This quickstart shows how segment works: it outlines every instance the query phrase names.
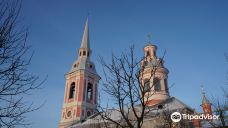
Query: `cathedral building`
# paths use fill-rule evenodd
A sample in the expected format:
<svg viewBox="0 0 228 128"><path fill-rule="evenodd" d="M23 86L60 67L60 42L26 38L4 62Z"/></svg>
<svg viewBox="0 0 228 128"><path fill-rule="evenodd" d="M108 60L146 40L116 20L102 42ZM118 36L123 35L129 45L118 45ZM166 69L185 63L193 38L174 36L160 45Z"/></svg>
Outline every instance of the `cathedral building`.
<svg viewBox="0 0 228 128"><path fill-rule="evenodd" d="M90 47L89 33L89 29L88 18L86 21L83 35L81 45L78 51L78 56L72 65L71 69L65 76L66 83L65 84L65 90L60 122L59 123L59 128L101 128L105 126L101 125L106 122L96 111L97 106L98 94L98 86L100 78L96 71L95 65L91 60L92 51ZM178 123L174 123L170 120L165 120L170 118L163 118L165 117L170 117L170 112L174 112L177 111L181 113L192 114L196 114L195 110L176 98L170 96L168 85L168 69L164 66L164 62L163 58L159 58L156 54L158 47L152 43L148 43L144 48L144 58L141 62L141 68L144 68L143 77L144 85L143 83L144 88L148 89L148 93L151 92L154 94L148 98L146 104L150 110L154 111L149 112L145 119L143 124L143 128L152 128L163 127L167 125L173 125L169 127L177 128L178 127L183 126L187 128L200 127L200 121L196 120L192 122L181 122L182 124ZM211 106L204 93L203 92L203 97L202 106L205 113L211 114ZM121 114L115 111L110 110L111 116L114 120L121 120ZM157 67L154 75L150 77L151 73L152 67ZM116 127L115 125L110 123L110 127ZM167 115L161 115L165 110Z"/></svg>

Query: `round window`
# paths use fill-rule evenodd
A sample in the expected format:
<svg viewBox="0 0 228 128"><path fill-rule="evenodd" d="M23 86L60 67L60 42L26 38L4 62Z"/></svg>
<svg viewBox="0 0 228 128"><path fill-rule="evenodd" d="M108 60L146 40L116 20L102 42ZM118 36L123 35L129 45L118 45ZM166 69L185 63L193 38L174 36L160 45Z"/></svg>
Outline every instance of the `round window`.
<svg viewBox="0 0 228 128"><path fill-rule="evenodd" d="M67 117L71 117L72 113L73 112L69 111L67 113Z"/></svg>

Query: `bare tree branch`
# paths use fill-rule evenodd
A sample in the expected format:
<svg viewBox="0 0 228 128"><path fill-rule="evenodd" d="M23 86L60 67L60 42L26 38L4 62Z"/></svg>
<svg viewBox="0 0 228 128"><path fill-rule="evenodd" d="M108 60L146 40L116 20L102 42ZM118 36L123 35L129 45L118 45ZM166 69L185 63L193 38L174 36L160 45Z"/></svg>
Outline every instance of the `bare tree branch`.
<svg viewBox="0 0 228 128"><path fill-rule="evenodd" d="M44 80L37 84L39 77L34 75L28 71L28 66L30 65L33 54L29 55L30 51L30 46L26 42L28 34L28 29L21 26L19 22L19 16L22 4L22 0L14 0L10 1L4 0L0 2L0 127L7 127L9 128L19 126L25 126L30 125L26 119L26 114L33 111L37 110L41 107L34 107L33 103L30 104L26 103L23 97L27 95L31 94L34 89L39 89L42 84L45 80Z"/></svg>
<svg viewBox="0 0 228 128"><path fill-rule="evenodd" d="M152 89L157 83L153 82L152 86L146 89L145 86L146 83L144 79L145 72L149 72L149 76L148 81L153 78L158 67L157 65L147 68L143 67L141 62L145 59L144 57L140 59L135 58L134 50L134 46L131 46L129 52L122 53L120 57L116 57L113 53L112 55L110 64L106 63L102 57L100 57L100 62L103 68L105 79L103 83L103 91L110 95L112 100L116 107L112 108L102 107L100 104L98 107L98 111L103 119L107 121L111 122L117 126L115 127L126 128L140 128L142 127L145 116L149 113L149 109L147 105L151 96L156 92L152 91L147 91ZM117 113L121 119L113 119L111 115L113 111ZM158 64L158 65L162 65L164 55Z"/></svg>

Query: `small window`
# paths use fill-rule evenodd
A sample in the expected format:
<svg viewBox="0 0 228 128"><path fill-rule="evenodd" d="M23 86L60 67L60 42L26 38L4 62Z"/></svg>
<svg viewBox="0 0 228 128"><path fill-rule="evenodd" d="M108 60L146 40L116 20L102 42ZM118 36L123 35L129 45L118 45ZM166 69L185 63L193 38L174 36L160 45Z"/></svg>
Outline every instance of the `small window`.
<svg viewBox="0 0 228 128"><path fill-rule="evenodd" d="M73 112L69 111L67 113L67 117L71 117L72 113Z"/></svg>
<svg viewBox="0 0 228 128"><path fill-rule="evenodd" d="M87 113L87 117L91 116L91 112L89 110Z"/></svg>
<svg viewBox="0 0 228 128"><path fill-rule="evenodd" d="M83 51L83 56L85 56L86 55L86 51Z"/></svg>
<svg viewBox="0 0 228 128"><path fill-rule="evenodd" d="M148 91L146 92L150 91L150 81L147 79L145 79L144 82L144 91Z"/></svg>
<svg viewBox="0 0 228 128"><path fill-rule="evenodd" d="M90 68L93 68L93 65L90 64Z"/></svg>
<svg viewBox="0 0 228 128"><path fill-rule="evenodd" d="M155 51L153 52L154 56L156 56L156 52Z"/></svg>
<svg viewBox="0 0 228 128"><path fill-rule="evenodd" d="M81 55L81 50L80 52L80 57Z"/></svg>
<svg viewBox="0 0 228 128"><path fill-rule="evenodd" d="M144 62L144 66L147 66L148 65L148 61L146 59Z"/></svg>
<svg viewBox="0 0 228 128"><path fill-rule="evenodd" d="M75 83L73 82L70 87L70 91L69 96L70 99L75 97Z"/></svg>
<svg viewBox="0 0 228 128"><path fill-rule="evenodd" d="M160 79L156 77L156 78L153 79L154 90L157 91L161 91L160 80Z"/></svg>
<svg viewBox="0 0 228 128"><path fill-rule="evenodd" d="M146 53L146 56L150 56L150 52L148 50Z"/></svg>
<svg viewBox="0 0 228 128"><path fill-rule="evenodd" d="M157 66L157 60L155 59L152 60L152 65L155 66Z"/></svg>
<svg viewBox="0 0 228 128"><path fill-rule="evenodd" d="M93 94L92 84L90 83L88 83L87 90L87 100L92 100L92 92Z"/></svg>
<svg viewBox="0 0 228 128"><path fill-rule="evenodd" d="M166 92L168 92L168 84L167 79L164 79L165 89Z"/></svg>
<svg viewBox="0 0 228 128"><path fill-rule="evenodd" d="M87 52L87 56L89 57L89 52Z"/></svg>
<svg viewBox="0 0 228 128"><path fill-rule="evenodd" d="M94 96L95 100L95 104L97 101L97 83L95 86L95 98Z"/></svg>

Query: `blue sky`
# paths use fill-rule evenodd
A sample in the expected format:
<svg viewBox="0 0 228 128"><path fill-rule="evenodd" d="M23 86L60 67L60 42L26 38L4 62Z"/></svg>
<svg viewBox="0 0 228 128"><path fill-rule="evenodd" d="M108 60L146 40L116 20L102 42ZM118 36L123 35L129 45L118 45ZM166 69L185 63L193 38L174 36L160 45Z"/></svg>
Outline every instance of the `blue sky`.
<svg viewBox="0 0 228 128"><path fill-rule="evenodd" d="M168 81L170 85L174 83L174 85L170 90L171 95L176 97L193 108L201 111L200 105L201 99L200 85L204 84L207 95L221 95L220 86L227 86L227 77L228 63L225 62L224 53L228 53L228 2L224 0L215 1L207 0L178 1L158 0L125 1L115 0L116 1L107 0L99 1L87 0L24 0L22 14L24 24L30 26L28 41L33 47L32 48L35 52L30 68L33 73L39 75L41 79L48 75L48 78L44 85L42 90L37 90L34 95L29 96L28 99L32 99L37 105L45 101L46 103L41 109L28 115L30 120L33 124L32 128L52 128L57 127L60 116L63 99L65 83L64 75L69 71L72 63L77 57L77 51L80 45L85 21L87 14L90 13L89 28L90 26L90 40L92 51L92 60L95 62L98 73L102 75L101 66L97 62L99 54L108 60L112 52L117 55L128 48L129 46L134 44L137 55L142 57L143 53L143 47L148 40L147 35L151 34L153 43L158 46L158 55L162 56L162 54L166 49L165 65L170 71Z"/></svg>

